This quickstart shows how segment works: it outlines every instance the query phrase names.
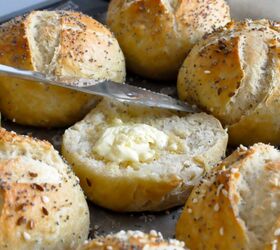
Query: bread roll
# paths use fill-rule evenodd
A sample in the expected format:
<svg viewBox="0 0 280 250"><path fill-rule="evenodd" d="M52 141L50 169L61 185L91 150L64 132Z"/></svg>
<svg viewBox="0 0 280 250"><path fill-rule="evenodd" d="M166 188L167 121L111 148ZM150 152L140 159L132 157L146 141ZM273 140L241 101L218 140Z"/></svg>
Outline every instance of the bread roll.
<svg viewBox="0 0 280 250"><path fill-rule="evenodd" d="M64 79L69 77L88 78L96 80L109 79L119 82L123 82L125 77L125 67L124 58L117 41L105 27L93 19L80 13L71 12L36 11L26 16L15 19L0 26L0 63L24 69L37 71ZM4 116L21 124L46 127L58 127L72 124L84 116L100 98L64 89L42 85L29 81L15 78L0 76L0 110Z"/></svg>
<svg viewBox="0 0 280 250"><path fill-rule="evenodd" d="M266 20L248 21L237 23L231 23L224 29L209 36L197 44L186 59L180 71L178 79L178 91L180 98L196 104L208 111L221 120L223 124L227 126L229 130L230 143L235 145L244 144L249 145L255 142L260 142L280 144L280 117L279 113L280 105L279 99L280 83L280 33L279 24L270 22Z"/></svg>
<svg viewBox="0 0 280 250"><path fill-rule="evenodd" d="M63 137L62 150L63 154L81 180L81 185L89 199L101 206L116 211L128 211L161 210L184 204L189 193L194 184L198 182L202 174L209 165L217 163L225 153L227 141L227 134L215 118L205 114L188 114L180 115L169 111L129 105L115 102L105 99L82 120L66 131Z"/></svg>
<svg viewBox="0 0 280 250"><path fill-rule="evenodd" d="M153 230L148 234L146 234L140 231L121 231L116 234L110 234L104 237L100 237L91 241L78 249L81 250L109 250L107 249L116 250L131 250L135 249L140 250L154 250L158 249L163 250L184 250L184 243L176 240L171 240L167 241L163 239L162 234L157 232Z"/></svg>
<svg viewBox="0 0 280 250"><path fill-rule="evenodd" d="M147 77L157 79L176 79L178 71L186 56L195 43L203 37L206 33L211 32L215 29L224 25L230 21L229 7L224 0L206 0L208 1L186 0L112 0L110 3L107 18L107 23L115 34L125 54L128 68L138 74Z"/></svg>
<svg viewBox="0 0 280 250"><path fill-rule="evenodd" d="M69 166L65 164L57 152L48 142L36 140L29 137L22 136L12 133L0 128L0 249L19 250L44 249L46 250L69 249L75 249L87 239L89 228L89 212L87 204L77 178L73 173Z"/></svg>
<svg viewBox="0 0 280 250"><path fill-rule="evenodd" d="M204 249L251 250L272 249L270 250L280 249L280 185L280 152L272 146L261 144L257 144L248 149L242 146L226 159L217 167L207 173L202 180L193 190L179 219L176 230L176 238L184 241L189 248L193 250Z"/></svg>

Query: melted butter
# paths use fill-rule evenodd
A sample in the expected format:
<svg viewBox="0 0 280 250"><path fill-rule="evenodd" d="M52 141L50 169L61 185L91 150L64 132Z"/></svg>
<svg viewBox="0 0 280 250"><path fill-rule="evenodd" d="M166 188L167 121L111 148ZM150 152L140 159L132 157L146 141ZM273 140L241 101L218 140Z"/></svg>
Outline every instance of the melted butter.
<svg viewBox="0 0 280 250"><path fill-rule="evenodd" d="M142 162L146 162L155 159L157 151L166 148L168 144L169 137L163 132L151 126L144 124L123 125L121 121L117 120L119 121L114 122L114 126L107 128L103 133L96 143L93 149L93 152L107 160L118 163L129 162L133 162L137 163Z"/></svg>

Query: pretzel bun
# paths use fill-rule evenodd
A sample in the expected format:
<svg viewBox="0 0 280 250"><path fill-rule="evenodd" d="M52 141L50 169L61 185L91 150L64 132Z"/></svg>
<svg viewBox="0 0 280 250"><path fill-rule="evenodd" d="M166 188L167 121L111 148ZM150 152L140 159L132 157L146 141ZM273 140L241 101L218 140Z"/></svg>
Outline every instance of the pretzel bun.
<svg viewBox="0 0 280 250"><path fill-rule="evenodd" d="M89 212L87 204L77 178L73 173L69 166L65 164L57 152L48 142L36 140L28 137L18 135L0 128L0 249L47 249L75 249L87 239L89 228Z"/></svg>
<svg viewBox="0 0 280 250"><path fill-rule="evenodd" d="M186 204L182 214L179 219L176 230L176 238L185 242L187 247L193 250L206 249L212 250L217 249L237 250L246 249L262 249L271 250L280 249L280 209L279 205L280 201L280 152L272 146L261 144L256 144L249 149L243 146L238 149L218 166L207 173L199 184L195 187Z"/></svg>
<svg viewBox="0 0 280 250"><path fill-rule="evenodd" d="M99 205L112 210L125 212L129 211L162 210L184 204L193 186L199 179L208 166L217 163L224 155L227 143L227 133L221 126L218 120L213 117L203 113L197 114L180 114L170 111L125 104L104 99L84 119L65 131L62 144L62 151L63 155L71 165L81 181L81 185L89 199Z"/></svg>
<svg viewBox="0 0 280 250"><path fill-rule="evenodd" d="M116 250L129 250L133 249L142 250L153 250L157 249L164 250L185 250L184 243L172 239L168 240L164 240L161 234L153 230L148 234L146 234L140 231L121 231L116 234L110 234L104 237L99 237L84 245L78 250L109 250L107 249Z"/></svg>
<svg viewBox="0 0 280 250"><path fill-rule="evenodd" d="M186 59L180 71L178 78L178 91L180 99L196 104L205 110L211 113L219 119L228 129L231 144L236 145L242 144L249 145L259 142L278 144L280 143L280 117L279 113L280 105L279 99L280 87L280 35L279 23L273 23L265 20L252 21L248 20L244 22L234 22L218 32L212 34L197 44L190 53Z"/></svg>
<svg viewBox="0 0 280 250"><path fill-rule="evenodd" d="M0 26L0 63L27 70L37 71L69 81L72 77L96 80L109 79L119 82L123 82L125 77L125 67L124 58L117 41L105 27L93 19L85 15L74 12L35 11L26 16L15 19ZM0 110L3 115L16 122L22 124L46 127L58 127L72 124L82 118L100 98L85 94L53 86L40 85L31 81L10 77L0 75Z"/></svg>
<svg viewBox="0 0 280 250"><path fill-rule="evenodd" d="M200 1L194 0L112 0L110 3L107 16L107 23L116 36L125 55L128 68L136 73L145 77L157 79L175 79L179 69L189 51L194 45L198 41L207 33L212 31L217 28L226 25L230 20L229 8L224 0L204 0Z"/></svg>

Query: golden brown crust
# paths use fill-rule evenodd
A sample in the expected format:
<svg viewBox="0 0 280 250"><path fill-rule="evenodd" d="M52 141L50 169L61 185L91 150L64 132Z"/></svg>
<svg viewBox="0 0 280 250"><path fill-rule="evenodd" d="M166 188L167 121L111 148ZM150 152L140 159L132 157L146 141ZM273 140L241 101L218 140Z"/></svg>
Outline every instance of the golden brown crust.
<svg viewBox="0 0 280 250"><path fill-rule="evenodd" d="M109 79L119 82L123 82L125 77L125 71L124 58L116 40L113 36L106 28L96 21L89 17L75 12L57 12L60 19L59 41L57 59L55 61L54 72L56 76L65 77L91 78L96 80L105 79ZM80 119L89 111L90 107L96 103L101 99L89 95L55 87L49 87L28 81L14 78L0 76L0 111L8 118L22 124L46 127L59 127L69 125ZM31 42L28 31L32 22L34 17L43 12L33 12L25 17L16 19L8 23L4 24L0 28L0 63L24 69L33 70L37 70L33 55L36 51L31 51ZM97 46L98 51L94 50Z"/></svg>
<svg viewBox="0 0 280 250"><path fill-rule="evenodd" d="M120 233L114 234L109 235L95 239L80 248L79 250L106 250L110 249L117 250L131 250L136 249L140 250L143 249L147 250L158 249L158 248L168 250L168 249L177 250L184 250L184 243L175 240L171 240L167 241L163 239L161 234L156 232L157 231L152 231L148 234L143 233L140 231L130 231L126 232L122 230Z"/></svg>
<svg viewBox="0 0 280 250"><path fill-rule="evenodd" d="M136 1L118 0L114 0L110 2L107 19L107 23L115 34L126 56L128 67L135 72L144 76L157 79L171 79L176 77L179 68L192 46L205 34L213 31L213 29L224 25L230 20L229 15L229 9L224 0L209 0L197 1L181 0L177 1L167 0L157 0L153 1L145 0Z"/></svg>
<svg viewBox="0 0 280 250"><path fill-rule="evenodd" d="M279 144L280 135L278 110L280 108L278 99L279 95L279 40L280 36L278 24L272 23L265 20L249 21L237 23L232 22L227 27L209 36L198 44L194 48L185 61L180 71L178 79L178 92L181 99L194 103L211 113L222 121L223 125L229 127L230 143L234 145L244 144L249 145L256 142Z"/></svg>
<svg viewBox="0 0 280 250"><path fill-rule="evenodd" d="M191 100L192 104L200 100L200 106L207 110L210 109L213 114L222 121L226 119L225 114L227 106L235 92L240 87L240 83L243 78L244 73L241 67L239 53L240 43L240 39L237 37L228 41L222 39L217 43L210 43L201 49L200 47L197 47L193 50L200 50L190 53L188 60L195 63L190 67L182 67L180 72L184 72L184 78L179 78L178 82L179 96L181 100ZM195 88L194 92L187 91L190 88ZM188 89L184 89L186 84L188 84ZM223 71L219 70L223 67ZM198 57L196 53L200 54Z"/></svg>
<svg viewBox="0 0 280 250"><path fill-rule="evenodd" d="M71 170L61 159L58 154L48 142L36 140L0 129L0 249L74 249L87 238L89 223L89 214L87 205L77 179L74 175Z"/></svg>
<svg viewBox="0 0 280 250"><path fill-rule="evenodd" d="M279 187L272 183L277 183L280 166L279 150L278 152L270 146L261 144L257 144L249 149L241 147L205 176L199 185L195 187L185 206L176 228L176 238L185 242L187 247L194 250L199 249L227 249L231 250L244 249L279 249L276 242L276 248L271 248L274 241L278 239L279 235L275 235L279 226L279 211L274 206L278 201ZM242 206L249 204L248 197L254 195L253 199L258 201L259 205L259 209L254 207L249 207L249 210L243 210ZM259 186L259 169L256 164L260 165L266 175L264 176L266 184ZM265 227L269 230L260 236L254 237L261 229L258 227ZM250 215L243 211L252 212L256 216L250 220ZM258 189L264 189L265 196L261 196ZM251 179L255 186L251 187L247 179ZM270 196L276 197L271 202ZM251 189L255 189L257 193L253 193ZM271 221L272 225L265 225ZM276 220L272 219L275 214ZM249 192L247 197L245 192ZM254 211L258 211L257 215ZM273 209L274 212L269 212Z"/></svg>

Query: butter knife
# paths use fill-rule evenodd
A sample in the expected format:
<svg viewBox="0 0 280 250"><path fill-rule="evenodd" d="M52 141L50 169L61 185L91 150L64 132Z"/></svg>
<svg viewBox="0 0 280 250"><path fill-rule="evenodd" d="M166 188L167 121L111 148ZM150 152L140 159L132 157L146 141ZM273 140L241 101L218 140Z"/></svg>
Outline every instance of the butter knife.
<svg viewBox="0 0 280 250"><path fill-rule="evenodd" d="M122 102L124 102L151 107L161 108L194 113L200 111L196 106L188 104L176 99L166 95L154 92L141 88L126 84L122 84L107 80L101 82L97 82L91 79L87 79L67 78L62 81L58 79L53 79L39 72L23 70L16 68L0 64L0 74L19 78L39 82L38 84L43 84L61 87L85 93L99 96L112 98Z"/></svg>

